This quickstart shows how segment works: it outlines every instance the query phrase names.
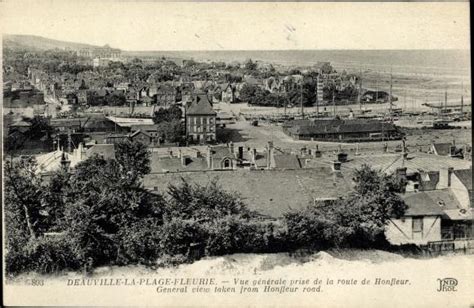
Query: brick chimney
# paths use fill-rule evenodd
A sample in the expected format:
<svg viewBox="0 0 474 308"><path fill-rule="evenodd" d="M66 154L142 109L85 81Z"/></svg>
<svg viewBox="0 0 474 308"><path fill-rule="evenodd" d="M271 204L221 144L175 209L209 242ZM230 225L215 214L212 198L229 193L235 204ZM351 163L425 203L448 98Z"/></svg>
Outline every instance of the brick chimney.
<svg viewBox="0 0 474 308"><path fill-rule="evenodd" d="M212 150L210 146L207 146L206 151L207 149L207 151L206 155L207 153L206 159L207 157L207 163L208 169L212 169L212 164L213 160L212 155Z"/></svg>
<svg viewBox="0 0 474 308"><path fill-rule="evenodd" d="M450 168L444 168L440 170L439 179L438 186L437 184L437 189L442 189L449 188L451 185L451 180L452 174L454 170L452 167L448 167Z"/></svg>
<svg viewBox="0 0 474 308"><path fill-rule="evenodd" d="M266 158L267 164L267 169L270 169L271 167L271 163L274 150L273 147L273 143L272 141L268 141L267 150L267 160Z"/></svg>
<svg viewBox="0 0 474 308"><path fill-rule="evenodd" d="M241 160L243 159L243 146L239 146L238 149L238 156L237 158Z"/></svg>
<svg viewBox="0 0 474 308"><path fill-rule="evenodd" d="M314 152L314 157L318 158L322 156L322 154L320 150L319 151L319 147L320 146L316 145L316 148Z"/></svg>

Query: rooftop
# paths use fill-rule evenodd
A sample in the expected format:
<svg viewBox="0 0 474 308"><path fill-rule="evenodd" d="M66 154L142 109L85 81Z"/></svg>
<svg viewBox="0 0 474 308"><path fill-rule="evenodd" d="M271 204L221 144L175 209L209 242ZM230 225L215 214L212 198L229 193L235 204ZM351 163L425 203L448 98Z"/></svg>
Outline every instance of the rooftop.
<svg viewBox="0 0 474 308"><path fill-rule="evenodd" d="M216 113L212 108L212 106L208 99L207 95L198 95L188 108L186 112L187 115L216 115Z"/></svg>
<svg viewBox="0 0 474 308"><path fill-rule="evenodd" d="M144 177L144 187L150 189L157 187L160 193L166 192L169 184L177 184L184 180L206 186L214 178L220 186L227 191L238 192L250 209L272 217L280 217L286 212L293 209L302 209L317 200L324 200L344 197L351 191L350 186L342 175L335 175L330 168L321 168L308 170L303 169L295 170L273 170L251 171L242 170L234 171L217 171L156 174L150 174Z"/></svg>

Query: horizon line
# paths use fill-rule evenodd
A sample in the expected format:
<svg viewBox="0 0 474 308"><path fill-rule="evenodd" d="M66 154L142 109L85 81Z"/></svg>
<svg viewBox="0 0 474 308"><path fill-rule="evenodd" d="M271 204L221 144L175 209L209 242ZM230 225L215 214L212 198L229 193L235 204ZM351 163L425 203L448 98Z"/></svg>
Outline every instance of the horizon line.
<svg viewBox="0 0 474 308"><path fill-rule="evenodd" d="M52 38L36 34L26 34L6 33L2 33L2 48L4 38L9 35L14 36L32 36L55 41L67 43L80 44L89 45L95 47L103 47L104 45L108 45L112 48L119 49L123 52L221 52L238 51L242 52L251 51L469 51L469 53L471 49L455 48L418 48L420 49L392 48L369 49L363 48L324 48L314 49L310 48L292 49L293 48L285 49L170 49L134 50L126 49L118 47L113 47L106 43L102 46L89 43L59 39Z"/></svg>

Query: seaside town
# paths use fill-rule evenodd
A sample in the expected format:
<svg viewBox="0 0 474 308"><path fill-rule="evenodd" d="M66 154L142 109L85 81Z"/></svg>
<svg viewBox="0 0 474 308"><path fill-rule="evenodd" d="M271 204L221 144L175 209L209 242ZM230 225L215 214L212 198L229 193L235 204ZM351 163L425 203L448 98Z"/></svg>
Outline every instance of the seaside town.
<svg viewBox="0 0 474 308"><path fill-rule="evenodd" d="M165 56L131 54L109 46L71 48L29 49L3 43L3 114L4 162L15 177L6 180L8 200L19 203L35 200L37 191L27 194L34 184L41 188L43 199L17 209L28 222L21 228L29 238L60 238L65 226L51 221L64 216L67 225L75 218L87 225L92 247L106 247L113 236L123 236L115 220L134 209L115 210L113 220L104 223L110 213L102 209L84 210L92 202L118 207L120 197L128 196L147 209L151 202L166 202L172 210L161 211L160 232L170 231L156 243L167 254L195 260L201 256L243 251L279 251L283 242L298 248L312 240L319 247L368 245L369 231L361 227L345 226L346 213L359 206L358 219L371 219L379 209L361 210L361 204L399 207L369 228L380 229L390 245L415 247L427 255L458 251L471 253L474 246L472 191L471 95L437 88L442 92L440 100L418 101L400 94L400 75L395 69L377 75L362 68L353 70L336 67L329 61L319 61L309 66L289 66L252 59L227 63ZM157 255L144 248L134 251L136 238L130 237L113 252L111 248L96 256L86 251L78 264L89 267L112 258L116 264L128 264ZM204 237L194 223L213 224L209 220L222 203L228 213L219 221L230 228L245 219L247 236L257 238L252 231L263 236L258 245L242 236L250 244L220 242L224 227L218 224ZM339 221L347 234L321 237L326 221ZM127 225L130 230L149 224L154 214L143 210ZM110 187L115 180L131 187L139 186L143 191L137 194ZM34 169L19 169L14 163L34 158ZM14 259L10 271L21 271L27 264ZM373 199L375 186L384 193L382 199ZM296 238L295 234L310 225L309 234ZM142 230L137 236L142 243L151 236ZM250 216L263 226L262 232L248 221ZM71 176L68 193L59 185ZM235 213L243 202L248 210L247 214ZM72 206L58 214L58 207L69 202ZM286 236L275 235L283 223ZM86 237L75 223L74 234ZM180 221L167 217L179 211ZM139 154L148 157L143 162L135 162ZM16 189L24 189L24 193L15 196ZM51 261L61 257L51 253ZM117 194L104 197L105 191ZM112 173L118 167L120 176Z"/></svg>

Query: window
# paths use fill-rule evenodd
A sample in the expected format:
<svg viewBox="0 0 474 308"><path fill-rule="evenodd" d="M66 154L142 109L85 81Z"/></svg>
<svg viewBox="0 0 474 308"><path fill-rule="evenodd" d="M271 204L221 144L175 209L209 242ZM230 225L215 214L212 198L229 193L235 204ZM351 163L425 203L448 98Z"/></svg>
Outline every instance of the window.
<svg viewBox="0 0 474 308"><path fill-rule="evenodd" d="M413 239L422 239L423 237L423 217L413 217L412 220L412 235Z"/></svg>

